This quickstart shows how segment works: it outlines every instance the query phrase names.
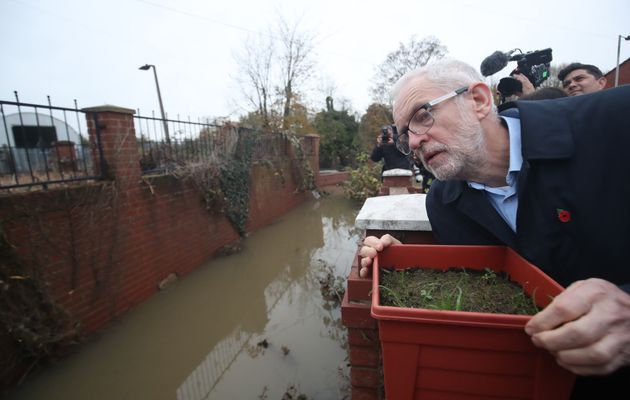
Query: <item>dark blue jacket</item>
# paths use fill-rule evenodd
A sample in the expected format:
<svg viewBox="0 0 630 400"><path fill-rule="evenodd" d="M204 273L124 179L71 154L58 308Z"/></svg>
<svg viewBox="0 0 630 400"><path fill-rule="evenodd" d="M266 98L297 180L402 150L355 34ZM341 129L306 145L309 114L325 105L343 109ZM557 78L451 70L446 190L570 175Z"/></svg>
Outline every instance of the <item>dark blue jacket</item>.
<svg viewBox="0 0 630 400"><path fill-rule="evenodd" d="M521 125L523 164L519 177L517 235L513 232L495 210L482 192L469 188L464 181L436 181L427 197L427 210L434 234L441 244L504 244L511 247L565 286L576 280L599 276L630 290L630 85L587 95L561 99L517 102ZM559 216L560 211L568 211L569 221L563 222Z"/></svg>
<svg viewBox="0 0 630 400"><path fill-rule="evenodd" d="M521 125L523 164L518 179L517 235L512 231L481 192L468 187L464 181L438 181L433 184L427 199L427 209L433 232L441 244L496 244L510 246L565 287L576 280L597 277L616 283L630 294L630 85L586 95L561 99L517 102ZM626 367L614 376L597 379L577 380L581 396L590 395L589 382L598 381L607 389L617 387L623 394L630 381L630 370Z"/></svg>

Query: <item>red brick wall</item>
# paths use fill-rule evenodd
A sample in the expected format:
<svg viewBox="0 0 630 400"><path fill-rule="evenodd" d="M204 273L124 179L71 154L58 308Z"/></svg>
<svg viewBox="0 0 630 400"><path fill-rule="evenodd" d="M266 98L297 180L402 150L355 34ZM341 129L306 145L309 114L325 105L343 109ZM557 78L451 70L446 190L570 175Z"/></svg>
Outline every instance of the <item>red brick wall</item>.
<svg viewBox="0 0 630 400"><path fill-rule="evenodd" d="M0 218L3 222L2 228L8 239L12 243L28 273L38 274L50 283L49 292L81 324L83 333L90 334L103 327L112 319L156 293L159 283L171 273L184 276L212 257L223 246L240 238L228 220L221 213L210 213L199 193L188 184L167 176L151 179L141 178L137 146L131 110L104 107L86 110L91 139L96 135L94 115L97 116L108 176L116 179L77 188L60 189L0 197ZM251 171L250 210L247 231L253 231L269 223L311 196L310 192L298 193L291 174L292 161L288 158L281 163L284 182L265 164L253 164ZM318 137L306 138L309 146L318 146ZM317 154L316 149L309 154Z"/></svg>
<svg viewBox="0 0 630 400"><path fill-rule="evenodd" d="M621 61L619 67L619 79L618 84L619 86L624 85L630 84L630 57L624 61ZM603 76L606 76L607 82L605 88L610 88L614 87L615 79L615 75L616 67Z"/></svg>
<svg viewBox="0 0 630 400"><path fill-rule="evenodd" d="M250 195L249 222L247 226L247 231L253 231L268 224L289 210L300 204L312 196L311 191L303 192L296 191L296 185L293 181L291 173L293 164L291 160L288 159L281 162L283 174L283 179L277 175L267 167L261 164L256 165L252 170L250 178Z"/></svg>
<svg viewBox="0 0 630 400"><path fill-rule="evenodd" d="M351 174L347 171L339 171L337 172L330 172L319 174L317 177L317 186L319 187L336 185L349 179Z"/></svg>

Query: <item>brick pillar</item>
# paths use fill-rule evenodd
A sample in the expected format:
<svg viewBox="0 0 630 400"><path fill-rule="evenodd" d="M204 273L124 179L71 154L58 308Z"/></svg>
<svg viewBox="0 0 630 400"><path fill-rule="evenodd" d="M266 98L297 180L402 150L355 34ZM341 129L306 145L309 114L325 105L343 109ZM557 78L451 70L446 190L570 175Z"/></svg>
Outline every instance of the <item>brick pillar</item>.
<svg viewBox="0 0 630 400"><path fill-rule="evenodd" d="M356 400L376 400L381 399L382 387L382 378L380 345L376 320L370 316L371 299L370 295L372 280L359 277L358 253L354 258L347 284L347 288L342 304L342 322L348 331L348 338L351 386L351 399Z"/></svg>
<svg viewBox="0 0 630 400"><path fill-rule="evenodd" d="M141 271L142 264L131 255L139 254L135 248L137 241L131 238L136 232L134 227L144 225L142 214L138 209L143 203L139 201L141 194L141 176L140 157L134 127L133 110L109 105L96 107L84 108L91 145L100 141L101 151L96 146L92 145L93 159L97 168L104 168L99 172L112 183L113 192L111 217L114 227L111 234L110 256L111 270L116 271L114 281L116 286L112 288L112 303L100 302L100 310L84 314L83 322L87 331L92 332L103 326L115 316L123 313L131 306L149 297L155 290L149 271ZM130 289L129 284L138 276L143 276L142 283ZM104 163L100 163L101 157Z"/></svg>
<svg viewBox="0 0 630 400"><path fill-rule="evenodd" d="M305 152L310 159L311 168L316 178L319 174L319 148L320 138L318 135L310 134L304 137L305 148Z"/></svg>
<svg viewBox="0 0 630 400"><path fill-rule="evenodd" d="M391 169L383 172L382 176L383 178L383 185L380 191L379 195L383 195L406 194L415 192L412 182L413 174L411 170L401 169Z"/></svg>
<svg viewBox="0 0 630 400"><path fill-rule="evenodd" d="M114 179L122 186L136 185L140 180L141 176L138 147L136 139L133 116L135 110L109 105L81 109L86 115L90 142L97 143L97 134L100 139L104 164L100 162L100 155L95 147L93 156L98 168L104 168L98 172L109 178Z"/></svg>

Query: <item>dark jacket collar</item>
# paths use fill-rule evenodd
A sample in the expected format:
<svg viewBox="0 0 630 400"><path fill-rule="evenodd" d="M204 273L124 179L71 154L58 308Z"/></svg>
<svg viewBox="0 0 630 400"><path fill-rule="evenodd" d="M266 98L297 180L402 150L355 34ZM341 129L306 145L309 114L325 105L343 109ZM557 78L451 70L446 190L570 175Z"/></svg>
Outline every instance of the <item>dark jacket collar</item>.
<svg viewBox="0 0 630 400"><path fill-rule="evenodd" d="M538 160L561 159L570 157L574 151L574 142L570 128L570 120L563 115L567 115L565 108L568 99L563 99L528 101L515 101L515 106L504 110L499 115L504 117L519 118L521 122L521 141L524 164L529 165L529 160ZM465 181L457 180L446 181L443 192L442 201L446 204L457 200L468 186Z"/></svg>

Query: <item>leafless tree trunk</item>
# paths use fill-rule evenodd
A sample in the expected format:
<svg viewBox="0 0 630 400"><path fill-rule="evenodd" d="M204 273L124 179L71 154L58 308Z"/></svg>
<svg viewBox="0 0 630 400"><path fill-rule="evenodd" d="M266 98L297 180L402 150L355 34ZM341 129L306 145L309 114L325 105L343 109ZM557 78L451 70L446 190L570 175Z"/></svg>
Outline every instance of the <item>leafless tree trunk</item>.
<svg viewBox="0 0 630 400"><path fill-rule="evenodd" d="M261 34L256 38L248 38L245 43L243 53L234 57L239 66L240 74L237 79L242 89L243 95L250 105L256 109L261 119L263 128L268 129L270 126L270 111L272 88L271 76L275 52L274 45L270 35L265 35Z"/></svg>
<svg viewBox="0 0 630 400"><path fill-rule="evenodd" d="M242 90L242 94L250 105L260 117L263 129L280 128L289 129L289 118L292 113L293 105L303 84L311 75L314 69L313 55L314 41L313 37L301 31L299 21L294 24L290 24L279 15L274 31L270 29L267 34L261 34L255 39L248 38L240 55L234 57L239 66L239 75L237 79Z"/></svg>
<svg viewBox="0 0 630 400"><path fill-rule="evenodd" d="M282 77L283 77L282 88L284 108L283 113L283 128L287 129L288 118L291 113L291 103L295 94L294 89L301 83L308 79L312 74L314 66L312 59L314 38L310 35L298 30L299 26L299 21L290 26L285 19L279 16L278 33L281 44L280 56Z"/></svg>

